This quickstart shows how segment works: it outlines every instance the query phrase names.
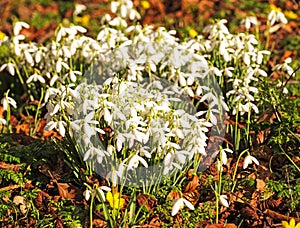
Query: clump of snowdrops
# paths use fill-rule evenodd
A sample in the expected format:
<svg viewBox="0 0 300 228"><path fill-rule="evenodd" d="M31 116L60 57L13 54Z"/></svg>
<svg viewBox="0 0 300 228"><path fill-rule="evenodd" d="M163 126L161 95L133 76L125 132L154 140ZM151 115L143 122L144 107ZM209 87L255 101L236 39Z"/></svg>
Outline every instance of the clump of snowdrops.
<svg viewBox="0 0 300 228"><path fill-rule="evenodd" d="M223 19L203 29L203 34L184 42L176 38L176 30L167 31L164 27L143 26L135 23L140 17L131 0L111 2L111 10L115 17L107 15L103 17L101 30L96 38L85 36L86 28L73 24L65 19L56 31L56 37L45 45L28 42L20 30L29 28L28 24L21 22L15 22L13 37L3 37L0 44L9 46L12 51L0 70L6 71L13 77L17 77L31 100L39 99L38 108L46 107L47 130L56 129L61 136L70 135L90 172L95 171L108 179L108 186L87 186L86 199L97 198L103 205L104 212L111 225L116 224L124 204L120 193L124 186L134 185L137 191L142 185L144 193L152 193L157 190L162 176L175 176L173 185L180 183L180 173L190 168L197 169L205 156L217 157L220 151L220 164L226 164L228 152L233 152L228 148L222 148L217 145L209 147L208 133L217 132L222 138L224 134L224 120L228 114L236 117L236 123L241 117L247 120L246 138L249 142L250 121L260 112L257 106L259 100L258 93L259 81L269 76L264 66L271 51L262 49L257 34L251 34L249 29L252 25L259 26L255 17L246 18L243 22L246 29L245 33L231 34L226 26L227 21ZM10 106L16 108L16 102L7 92L1 102L7 115L6 119L0 119L1 126L9 125ZM172 213L173 217L185 204L192 210L194 206L182 198L175 199ZM282 16L272 11L268 17L270 27L277 23L286 23ZM224 206L228 206L227 197L222 192L222 186L218 185L215 190L217 198ZM288 59L282 64L276 65L274 70L282 70L291 76L293 72ZM239 153L240 129L230 129L234 136L234 151ZM258 164L257 160L248 153L244 169L253 161ZM131 215L129 224L138 222ZM114 196L105 196L103 189ZM130 201L128 208L133 208L134 201ZM146 187L154 185L153 189Z"/></svg>

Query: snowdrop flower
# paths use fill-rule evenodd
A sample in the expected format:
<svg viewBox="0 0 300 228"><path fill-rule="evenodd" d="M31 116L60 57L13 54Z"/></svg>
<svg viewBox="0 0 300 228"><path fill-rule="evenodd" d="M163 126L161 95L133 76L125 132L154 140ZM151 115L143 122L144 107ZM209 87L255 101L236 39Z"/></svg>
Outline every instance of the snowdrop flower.
<svg viewBox="0 0 300 228"><path fill-rule="evenodd" d="M276 87L280 88L281 86L282 90L283 95L284 94L288 94L289 92L289 91L284 85L286 84L282 82L280 82L276 84Z"/></svg>
<svg viewBox="0 0 300 228"><path fill-rule="evenodd" d="M26 82L28 84L33 81L33 82L40 81L41 83L45 83L45 79L40 75L36 73L35 73L29 77Z"/></svg>
<svg viewBox="0 0 300 228"><path fill-rule="evenodd" d="M99 194L102 202L105 202L106 200L105 194L104 191L111 191L111 188L107 186L101 186L97 188L97 191ZM83 194L83 195L87 202L89 200L92 193L90 189L88 189L84 191ZM94 194L95 196L95 191Z"/></svg>
<svg viewBox="0 0 300 228"><path fill-rule="evenodd" d="M8 96L9 92L9 89L5 94L5 98L4 96L1 100L1 104L3 105L3 108L5 111L9 109L8 108L11 104L14 108L18 108L17 107L16 101L12 98Z"/></svg>
<svg viewBox="0 0 300 228"><path fill-rule="evenodd" d="M64 37L68 35L72 38L74 38L74 37L78 32L83 33L87 32L87 29L83 28L85 27L72 25L67 26L61 25L61 27L57 34L56 38L56 42L58 42ZM65 24L67 24L70 22L65 22ZM64 22L63 23L64 25Z"/></svg>
<svg viewBox="0 0 300 228"><path fill-rule="evenodd" d="M268 18L269 22L270 20L270 24L271 26L275 24L275 22L284 23L282 24L287 24L288 22L284 14L278 10L273 10L269 13Z"/></svg>
<svg viewBox="0 0 300 228"><path fill-rule="evenodd" d="M127 22L123 19L119 17L117 17L115 18L109 22L109 25L116 27L120 26L121 27L127 27Z"/></svg>
<svg viewBox="0 0 300 228"><path fill-rule="evenodd" d="M91 190L88 189L84 191L83 194L84 197L87 202L90 198L91 194Z"/></svg>
<svg viewBox="0 0 300 228"><path fill-rule="evenodd" d="M230 149L228 148L224 148L220 150L221 155L219 156L221 156L222 164L225 165L227 164L227 156L226 151L228 153L232 153L234 152Z"/></svg>
<svg viewBox="0 0 300 228"><path fill-rule="evenodd" d="M179 198L174 200L173 201L173 205L171 215L174 216L185 206L186 206L190 209L193 210L195 209L192 203L187 200L183 198Z"/></svg>
<svg viewBox="0 0 300 228"><path fill-rule="evenodd" d="M241 108L240 110L242 115L245 113L247 113L251 111L251 109L255 111L254 112L258 114L259 112L258 108L257 107L254 103L250 102L247 103L243 105L243 103L240 108Z"/></svg>
<svg viewBox="0 0 300 228"><path fill-rule="evenodd" d="M26 48L22 48L22 50L24 54L26 60L32 67L34 64L34 60L31 54L30 55L30 51L33 51L27 48L29 47L24 47Z"/></svg>
<svg viewBox="0 0 300 228"><path fill-rule="evenodd" d="M6 68L9 73L13 76L15 75L15 65L13 63L9 62L10 63L3 64L0 68L0 72L4 70Z"/></svg>
<svg viewBox="0 0 300 228"><path fill-rule="evenodd" d="M263 56L264 55L270 55L271 53L272 52L265 50L261 50L263 51L258 51L256 57L256 63L258 64L262 64Z"/></svg>
<svg viewBox="0 0 300 228"><path fill-rule="evenodd" d="M63 138L65 135L65 127L66 123L63 121L56 121L58 122L53 121L49 121L46 125L44 129L46 130L44 131L50 131L55 128L57 131L58 129L58 131Z"/></svg>
<svg viewBox="0 0 300 228"><path fill-rule="evenodd" d="M128 163L127 170L132 170L138 167L138 166L140 162L142 163L144 167L148 168L148 166L147 161L140 156L136 154L134 155L130 158Z"/></svg>
<svg viewBox="0 0 300 228"><path fill-rule="evenodd" d="M86 161L89 159L93 159L91 158L96 157L97 162L100 164L101 164L103 159L106 156L104 155L109 155L108 152L105 151L92 146L92 147L87 150L84 155L83 160Z"/></svg>
<svg viewBox="0 0 300 228"><path fill-rule="evenodd" d="M220 195L219 199L221 204L226 207L230 207L229 206L228 200L227 202L228 196L226 195Z"/></svg>
<svg viewBox="0 0 300 228"><path fill-rule="evenodd" d="M57 123L58 131L63 138L65 135L65 127L66 123L63 121L58 121Z"/></svg>
<svg viewBox="0 0 300 228"><path fill-rule="evenodd" d="M248 165L253 163L253 161L256 165L260 165L259 164L258 160L254 157L250 155L249 155L245 157L243 164L243 169L245 169L249 166Z"/></svg>
<svg viewBox="0 0 300 228"><path fill-rule="evenodd" d="M163 171L164 176L166 174L174 168L172 167L178 168L176 169L181 169L181 166L176 162L173 161L177 160L180 164L184 164L186 159L187 153L189 152L183 151L169 151L171 152L167 153L163 161L164 168ZM166 143L169 144L169 143L170 142ZM174 144L173 142L172 144ZM178 147L177 149L179 149Z"/></svg>
<svg viewBox="0 0 300 228"><path fill-rule="evenodd" d="M77 16L78 15L87 9L87 7L85 5L81 4L77 4L79 3L75 4L75 9L73 15Z"/></svg>
<svg viewBox="0 0 300 228"><path fill-rule="evenodd" d="M289 57L285 59L283 63L275 65L272 70L273 71L283 69L281 70L285 71L291 76L294 72L293 68L288 65L292 62L292 59Z"/></svg>
<svg viewBox="0 0 300 228"><path fill-rule="evenodd" d="M116 13L118 8L120 4L119 2L113 1L111 3L111 11L112 13Z"/></svg>
<svg viewBox="0 0 300 228"><path fill-rule="evenodd" d="M15 23L13 30L14 36L18 36L21 30L24 28L28 29L30 26L30 25L24 22L20 21L19 21Z"/></svg>
<svg viewBox="0 0 300 228"><path fill-rule="evenodd" d="M70 77L71 82L76 82L77 78L77 76L75 75L81 76L82 74L83 73L79 71L75 71L71 69L70 68L70 72L66 75Z"/></svg>
<svg viewBox="0 0 300 228"><path fill-rule="evenodd" d="M1 118L0 119L0 125L7 125L7 121L5 119Z"/></svg>
<svg viewBox="0 0 300 228"><path fill-rule="evenodd" d="M117 186L119 182L119 178L123 178L125 174L125 169L126 171L125 164L127 159L124 159L121 163L116 166L118 167L114 167L114 169L107 174L106 177L108 179L111 181L113 187L115 187Z"/></svg>
<svg viewBox="0 0 300 228"><path fill-rule="evenodd" d="M69 65L67 63L63 62L61 58L60 57L56 63L56 72L59 73L61 72L63 66L65 69L69 69Z"/></svg>
<svg viewBox="0 0 300 228"><path fill-rule="evenodd" d="M224 70L224 76L232 77L233 76L233 72L231 72L235 70L234 69L233 67L226 67Z"/></svg>
<svg viewBox="0 0 300 228"><path fill-rule="evenodd" d="M106 201L106 198L104 193L103 190L109 192L111 191L111 188L107 186L100 186L97 190L100 195L102 201Z"/></svg>
<svg viewBox="0 0 300 228"><path fill-rule="evenodd" d="M248 16L250 17L247 17L241 21L241 24L244 24L246 29L249 30L251 26L251 24L255 25L255 27L258 23L257 18L253 16Z"/></svg>

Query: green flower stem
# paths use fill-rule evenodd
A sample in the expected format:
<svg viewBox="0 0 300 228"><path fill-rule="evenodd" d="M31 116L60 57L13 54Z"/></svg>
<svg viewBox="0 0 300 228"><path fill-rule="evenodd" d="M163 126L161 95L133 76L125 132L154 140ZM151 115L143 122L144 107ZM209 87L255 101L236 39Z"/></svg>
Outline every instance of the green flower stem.
<svg viewBox="0 0 300 228"><path fill-rule="evenodd" d="M247 118L246 133L245 131L246 137L246 142L248 146L249 144L250 146L251 142L249 138L250 128L251 112L251 108L249 105L249 108ZM250 104L250 101L249 102Z"/></svg>
<svg viewBox="0 0 300 228"><path fill-rule="evenodd" d="M236 160L236 165L234 170L233 179L232 177L233 185L231 191L232 192L234 192L235 187L237 182L235 180L236 176L239 163L240 160L243 154L249 151L249 149L245 149L247 150L242 151L238 157L237 162Z"/></svg>
<svg viewBox="0 0 300 228"><path fill-rule="evenodd" d="M280 144L278 144L280 148L283 153L288 159L295 167L298 171L300 174L300 169L298 165L297 167L297 165L292 159L284 150Z"/></svg>
<svg viewBox="0 0 300 228"><path fill-rule="evenodd" d="M39 109L40 109L42 101L44 98L44 88L42 88L41 91L41 93L37 108L35 115L34 122L34 127L33 131L31 127L30 131L30 134L31 136L34 135L38 126Z"/></svg>
<svg viewBox="0 0 300 228"><path fill-rule="evenodd" d="M6 121L8 128L8 132L11 133L12 133L12 127L10 123L10 119L11 115L10 105L8 101L7 104L8 102L7 107L6 113L7 111L6 116ZM5 93L5 97L8 97L8 94L10 90L9 90Z"/></svg>
<svg viewBox="0 0 300 228"><path fill-rule="evenodd" d="M90 224L90 228L93 228L93 209L94 197L95 197L94 193L95 189L93 188L91 195L91 199L89 211L89 218Z"/></svg>
<svg viewBox="0 0 300 228"><path fill-rule="evenodd" d="M235 152L237 152L239 148L240 134L240 129L239 131L238 127L239 111L240 103L239 101L236 113L235 125L234 140L235 146L234 144Z"/></svg>

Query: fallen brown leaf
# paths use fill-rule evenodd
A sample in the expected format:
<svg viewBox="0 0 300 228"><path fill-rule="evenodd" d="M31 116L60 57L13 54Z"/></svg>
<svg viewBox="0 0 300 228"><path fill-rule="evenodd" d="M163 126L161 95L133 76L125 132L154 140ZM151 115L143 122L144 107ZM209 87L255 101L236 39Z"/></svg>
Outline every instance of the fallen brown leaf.
<svg viewBox="0 0 300 228"><path fill-rule="evenodd" d="M266 187L267 189L266 184L263 180L259 179L256 179L256 186L257 190L261 191L262 192L266 191Z"/></svg>
<svg viewBox="0 0 300 228"><path fill-rule="evenodd" d="M93 219L93 222L92 223L93 227L102 228L107 227L107 222L101 219Z"/></svg>
<svg viewBox="0 0 300 228"><path fill-rule="evenodd" d="M154 208L156 204L157 203L155 198L149 195L145 194L139 194L141 195L137 196L137 201L139 205L140 206L144 206L142 205L146 206L149 211L151 210L151 212Z"/></svg>
<svg viewBox="0 0 300 228"><path fill-rule="evenodd" d="M56 182L60 197L64 199L69 199L78 201L82 201L83 199L83 193L80 189L76 187L71 184L67 183L60 183Z"/></svg>

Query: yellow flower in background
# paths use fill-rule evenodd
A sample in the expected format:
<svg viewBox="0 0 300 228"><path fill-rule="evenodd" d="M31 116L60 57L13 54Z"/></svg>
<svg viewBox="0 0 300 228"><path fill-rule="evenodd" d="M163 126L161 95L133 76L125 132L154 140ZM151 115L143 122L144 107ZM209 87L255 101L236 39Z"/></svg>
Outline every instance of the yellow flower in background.
<svg viewBox="0 0 300 228"><path fill-rule="evenodd" d="M282 10L282 9L273 4L270 4L270 8L271 10L275 10L277 12L281 12Z"/></svg>
<svg viewBox="0 0 300 228"><path fill-rule="evenodd" d="M85 15L81 17L77 16L75 16L74 20L76 21L74 22L81 23L84 27L88 27L90 19L90 15Z"/></svg>
<svg viewBox="0 0 300 228"><path fill-rule="evenodd" d="M295 225L295 220L292 218L289 223L286 221L282 221L282 224L284 228L300 228L300 223L296 224Z"/></svg>
<svg viewBox="0 0 300 228"><path fill-rule="evenodd" d="M297 19L298 15L292 11L284 11L284 14L287 18L292 19Z"/></svg>
<svg viewBox="0 0 300 228"><path fill-rule="evenodd" d="M198 32L197 31L193 29L189 29L189 36L193 38L197 36L198 34Z"/></svg>
<svg viewBox="0 0 300 228"><path fill-rule="evenodd" d="M145 0L142 0L140 4L141 4L142 8L146 9L146 10L150 8L151 5L150 5L149 1Z"/></svg>
<svg viewBox="0 0 300 228"><path fill-rule="evenodd" d="M123 208L125 203L125 199L121 198L120 193L116 192L117 193L112 194L112 192L108 192L106 196L106 199L109 203L111 207L111 208L115 209L119 209Z"/></svg>
<svg viewBox="0 0 300 228"><path fill-rule="evenodd" d="M6 36L6 34L1 31L0 32L0 40L4 40L4 39Z"/></svg>

